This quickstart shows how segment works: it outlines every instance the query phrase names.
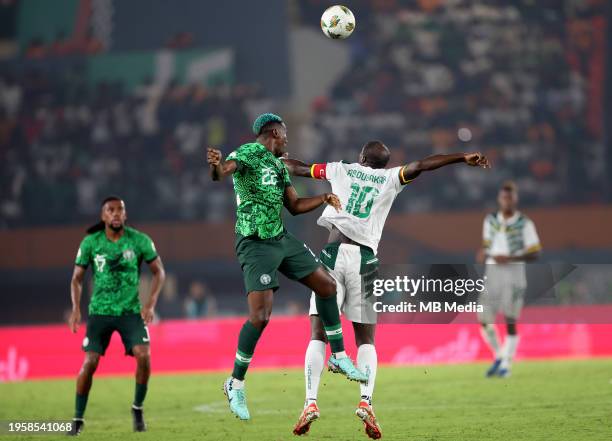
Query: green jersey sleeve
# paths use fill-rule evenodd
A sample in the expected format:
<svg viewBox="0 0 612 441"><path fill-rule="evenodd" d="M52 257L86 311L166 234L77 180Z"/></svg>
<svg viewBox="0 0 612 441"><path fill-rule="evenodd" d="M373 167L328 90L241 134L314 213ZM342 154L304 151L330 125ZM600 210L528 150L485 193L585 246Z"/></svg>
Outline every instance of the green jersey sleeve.
<svg viewBox="0 0 612 441"><path fill-rule="evenodd" d="M237 167L237 171L241 171L248 166L247 152L246 149L240 148L233 151L227 156L226 160L232 160L236 162Z"/></svg>
<svg viewBox="0 0 612 441"><path fill-rule="evenodd" d="M86 268L88 267L91 261L91 247L90 243L89 236L86 236L82 241L79 247L76 257L75 261L75 265L77 265Z"/></svg>
<svg viewBox="0 0 612 441"><path fill-rule="evenodd" d="M291 186L292 184L289 171L288 170L285 164L283 162L284 174L283 178L284 182L284 186L287 187Z"/></svg>
<svg viewBox="0 0 612 441"><path fill-rule="evenodd" d="M155 260L158 256L153 240L146 234L142 234L140 242L140 251L143 258L145 262L149 263Z"/></svg>

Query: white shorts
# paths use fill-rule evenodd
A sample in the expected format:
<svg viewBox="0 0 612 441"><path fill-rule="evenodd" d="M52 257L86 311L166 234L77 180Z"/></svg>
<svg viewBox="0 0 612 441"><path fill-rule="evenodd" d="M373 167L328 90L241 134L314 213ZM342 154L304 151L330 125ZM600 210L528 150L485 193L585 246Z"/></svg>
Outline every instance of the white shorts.
<svg viewBox="0 0 612 441"><path fill-rule="evenodd" d="M377 315L373 308L372 282L378 267L378 260L369 248L348 244L339 244L329 244L322 250L320 258L336 282L337 288L337 298L339 310L349 321L364 324L375 324ZM311 295L309 315L318 315L314 291Z"/></svg>
<svg viewBox="0 0 612 441"><path fill-rule="evenodd" d="M525 278L518 276L514 271L507 271L503 268L487 268L487 278L485 282L485 288L479 297L479 304L483 306L483 312L478 313L479 322L488 324L495 323L496 316L499 312L505 317L517 320L520 315L524 303L526 288Z"/></svg>

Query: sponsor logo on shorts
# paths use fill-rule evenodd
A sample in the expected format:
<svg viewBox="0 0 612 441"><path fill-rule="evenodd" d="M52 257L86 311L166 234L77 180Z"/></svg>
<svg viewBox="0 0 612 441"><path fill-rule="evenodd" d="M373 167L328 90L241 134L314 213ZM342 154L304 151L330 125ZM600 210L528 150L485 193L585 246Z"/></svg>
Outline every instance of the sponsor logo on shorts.
<svg viewBox="0 0 612 441"><path fill-rule="evenodd" d="M88 337L85 337L83 340L82 345L83 347L87 347L89 343L89 341Z"/></svg>
<svg viewBox="0 0 612 441"><path fill-rule="evenodd" d="M268 274L262 274L260 277L260 283L264 285L268 285L271 281L271 276Z"/></svg>

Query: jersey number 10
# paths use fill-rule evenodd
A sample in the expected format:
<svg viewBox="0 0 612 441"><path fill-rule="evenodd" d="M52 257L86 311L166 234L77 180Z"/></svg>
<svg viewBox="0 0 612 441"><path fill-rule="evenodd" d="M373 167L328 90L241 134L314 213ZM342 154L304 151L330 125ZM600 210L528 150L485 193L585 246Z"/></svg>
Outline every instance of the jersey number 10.
<svg viewBox="0 0 612 441"><path fill-rule="evenodd" d="M375 197L376 198L380 192L376 188L369 186L361 186L355 183L351 184L352 192L347 205L346 210L349 213L359 218L365 218L369 217Z"/></svg>

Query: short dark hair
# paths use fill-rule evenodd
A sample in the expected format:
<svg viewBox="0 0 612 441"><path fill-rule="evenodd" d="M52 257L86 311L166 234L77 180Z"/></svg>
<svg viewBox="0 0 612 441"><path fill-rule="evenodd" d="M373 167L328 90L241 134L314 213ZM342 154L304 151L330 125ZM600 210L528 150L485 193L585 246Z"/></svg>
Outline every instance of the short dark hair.
<svg viewBox="0 0 612 441"><path fill-rule="evenodd" d="M504 182L503 183L500 189L502 191L506 191L518 193L518 188L516 183L512 180L508 180Z"/></svg>
<svg viewBox="0 0 612 441"><path fill-rule="evenodd" d="M373 168L384 168L388 163L390 158L390 154L388 148L381 141L377 140L373 140L366 143L363 148L363 154L365 158L365 162Z"/></svg>
<svg viewBox="0 0 612 441"><path fill-rule="evenodd" d="M282 122L274 121L270 121L261 127L260 132L259 130L258 136L260 136L267 132L272 131L277 125L280 126L282 125Z"/></svg>
<svg viewBox="0 0 612 441"><path fill-rule="evenodd" d="M86 230L87 234L91 234L95 233L99 231L103 231L106 227L104 222L103 221L99 221L99 222L91 226ZM119 197L114 195L110 195L105 198L102 202L100 206L102 209L107 202L116 201L121 201L123 200Z"/></svg>
<svg viewBox="0 0 612 441"><path fill-rule="evenodd" d="M100 206L101 207L103 207L107 202L114 201L122 201L122 198L118 197L120 196L113 195L109 195L111 196L107 196L102 202Z"/></svg>

